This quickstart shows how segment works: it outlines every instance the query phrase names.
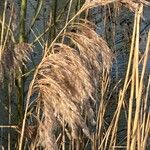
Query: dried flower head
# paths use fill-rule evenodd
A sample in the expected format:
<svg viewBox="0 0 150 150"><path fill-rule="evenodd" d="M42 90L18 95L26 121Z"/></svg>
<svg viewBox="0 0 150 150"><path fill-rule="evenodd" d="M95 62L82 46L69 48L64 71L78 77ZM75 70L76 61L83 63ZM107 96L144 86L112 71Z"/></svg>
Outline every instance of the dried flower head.
<svg viewBox="0 0 150 150"><path fill-rule="evenodd" d="M39 132L38 134L40 143L44 146L45 149L55 149L57 146L53 144L55 140L54 135L54 131L57 120L62 126L64 121L68 124L71 129L73 138L78 138L78 129L80 127L85 135L91 139L89 130L82 116L83 110L93 125L95 123L94 118L94 114L93 110L91 106L91 102L92 96L95 91L95 82L98 83L100 73L102 72L102 68L105 68L108 72L112 62L112 54L105 41L101 37L97 35L93 28L91 28L92 24L82 22L71 26L75 32L69 32L65 33L65 37L69 39L75 44L71 47L65 44L59 43L55 43L51 49L51 53L43 60L38 71L34 85L34 92L38 93L39 101L43 102L41 107L44 117L41 122L39 126Z"/></svg>
<svg viewBox="0 0 150 150"><path fill-rule="evenodd" d="M1 79L2 80L4 76L9 77L10 79L15 76L15 75L18 71L18 69L21 73L22 69L21 70L22 66L25 66L25 62L30 61L29 56L32 51L32 49L30 45L26 43L20 43L15 45L11 44L8 44L4 50L4 52L2 54L0 62L0 68L1 72L3 72Z"/></svg>

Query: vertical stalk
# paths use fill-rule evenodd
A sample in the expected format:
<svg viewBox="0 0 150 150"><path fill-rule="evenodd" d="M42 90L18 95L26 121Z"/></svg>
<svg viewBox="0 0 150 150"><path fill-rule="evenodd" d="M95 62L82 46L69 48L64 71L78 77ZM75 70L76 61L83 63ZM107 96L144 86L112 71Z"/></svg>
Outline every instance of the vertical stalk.
<svg viewBox="0 0 150 150"><path fill-rule="evenodd" d="M25 26L26 22L25 23L26 19L27 4L27 0L21 0L21 7L20 18L20 22L19 26L20 24L19 33L19 43L26 42L25 30L26 30ZM24 96L24 78L22 77L22 73L20 73L20 76L17 81L18 83L18 107L20 115L20 118L19 118L21 122L23 119L23 113L24 99L23 94ZM19 150L23 149L22 148L23 140L21 136L21 143L19 143ZM24 68L22 65L22 72L24 72Z"/></svg>
<svg viewBox="0 0 150 150"><path fill-rule="evenodd" d="M5 32L4 30L5 30L5 21L6 21L6 7L7 7L7 1L5 1L5 3L4 3L4 9L2 9L2 15L0 14L1 15L0 18L2 19L2 24L1 24L1 28L0 28L0 60L1 60L2 54L3 53L3 49L5 48L3 47L3 42L4 42L4 32ZM2 16L2 18L1 17ZM1 6L2 7L2 6ZM0 9L1 9L1 8ZM0 12L1 13L1 12Z"/></svg>
<svg viewBox="0 0 150 150"><path fill-rule="evenodd" d="M25 20L26 16L27 4L27 0L22 0L21 2L21 6L20 21L19 36L19 43L25 42L26 41L25 34ZM19 121L21 121L23 117L23 100L24 84L24 78L23 80L22 75L20 72L20 75L18 79L17 78L17 82L18 86L17 84L18 92L18 107L19 117ZM24 68L22 65L22 72L24 72Z"/></svg>
<svg viewBox="0 0 150 150"><path fill-rule="evenodd" d="M65 121L63 116L63 125L62 138L62 150L65 150Z"/></svg>
<svg viewBox="0 0 150 150"><path fill-rule="evenodd" d="M11 85L12 84L8 83L8 117L9 121L8 119L8 124L11 125L11 116L12 112L11 103ZM11 134L10 129L9 127L8 134L8 150L11 150Z"/></svg>
<svg viewBox="0 0 150 150"><path fill-rule="evenodd" d="M127 150L130 150L130 146L131 134L131 128L132 116L132 112L133 100L135 89L134 90L135 82L134 84L135 69L133 69L132 75L131 79L132 78L131 84L131 88L129 102L129 107L128 112L129 110L128 117L127 132ZM137 20L137 14L136 12L134 19L134 26L133 28L132 39L130 53L130 58L129 60L133 59L132 58L133 53L134 49L135 39L136 32Z"/></svg>
<svg viewBox="0 0 150 150"><path fill-rule="evenodd" d="M27 0L22 0L21 3L21 7L20 20L20 25L19 38L19 43L24 42L25 42L26 38L25 37L25 22L26 16L27 4Z"/></svg>
<svg viewBox="0 0 150 150"><path fill-rule="evenodd" d="M138 71L138 67L137 69L138 65L136 63L138 63L138 60L136 60L134 65L135 65L136 69L135 67L136 74L135 79L136 86L135 88L136 92L135 90L136 94L136 107L133 126L132 140L130 149L133 150L137 149L136 148L136 142L138 129L139 121L138 123L139 119L140 110L141 100L142 92L143 84L143 77L141 74L141 78L142 80L140 80L140 87L139 84L139 80ZM135 42L136 40L135 47L135 59L138 59L137 55L139 54L137 54L139 51L139 43L136 41L139 41L139 30L140 18L143 11L143 5L140 5L138 12L136 12L137 14L137 22L136 33L136 37Z"/></svg>
<svg viewBox="0 0 150 150"><path fill-rule="evenodd" d="M56 26L57 22L56 24L57 14L57 4L58 4L57 0L55 0L54 7L54 16L53 17L54 21L53 19L54 25L54 33L53 34L55 35L53 35L55 39L56 31Z"/></svg>
<svg viewBox="0 0 150 150"><path fill-rule="evenodd" d="M75 13L80 9L81 5L81 0L77 0L76 4Z"/></svg>

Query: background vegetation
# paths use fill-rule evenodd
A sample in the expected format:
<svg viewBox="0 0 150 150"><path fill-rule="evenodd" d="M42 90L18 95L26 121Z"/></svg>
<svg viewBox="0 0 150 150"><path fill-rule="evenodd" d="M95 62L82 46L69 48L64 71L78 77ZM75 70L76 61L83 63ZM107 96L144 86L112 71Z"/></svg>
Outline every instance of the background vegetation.
<svg viewBox="0 0 150 150"><path fill-rule="evenodd" d="M55 150L59 149L66 150L114 150L119 149L136 150L150 150L150 144L150 62L149 58L150 54L150 33L149 29L150 23L144 13L149 12L150 2L145 0L133 1L135 0L73 0L36 0L1 0L0 3L0 115L0 148L5 150L18 149L39 149Z"/></svg>

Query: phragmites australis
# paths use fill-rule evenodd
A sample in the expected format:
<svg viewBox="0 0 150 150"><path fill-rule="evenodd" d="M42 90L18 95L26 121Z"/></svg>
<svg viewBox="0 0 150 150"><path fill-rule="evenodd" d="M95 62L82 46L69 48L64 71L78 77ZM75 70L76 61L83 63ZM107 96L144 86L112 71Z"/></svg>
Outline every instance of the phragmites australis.
<svg viewBox="0 0 150 150"><path fill-rule="evenodd" d="M81 128L84 134L90 139L90 133L85 121L82 116L83 110L88 119L91 124L95 124L94 118L94 114L93 110L91 106L91 101L94 101L93 95L95 91L97 83L98 83L100 74L103 68L108 72L112 62L112 54L105 41L95 32L90 23L85 23L81 22L83 23L78 23L71 26L75 32L66 32L63 36L71 43L71 47L63 43L55 43L50 50L51 52L44 59L38 70L33 89L33 93L38 93L38 99L41 103L41 108L43 115L41 122L39 124L38 135L39 139L39 143L46 149L57 149L57 145L55 145L55 137L54 131L58 123L63 126L64 121L70 127L72 136L75 140L78 136L78 128Z"/></svg>
<svg viewBox="0 0 150 150"><path fill-rule="evenodd" d="M12 43L7 45L3 51L2 55L1 53L0 66L0 73L1 71L0 77L1 81L3 80L4 76L10 78L10 80L15 77L18 71L21 72L22 70L22 66L26 66L25 63L26 62L30 60L30 53L32 52L32 48L31 48L30 44L25 43L21 43L15 44Z"/></svg>

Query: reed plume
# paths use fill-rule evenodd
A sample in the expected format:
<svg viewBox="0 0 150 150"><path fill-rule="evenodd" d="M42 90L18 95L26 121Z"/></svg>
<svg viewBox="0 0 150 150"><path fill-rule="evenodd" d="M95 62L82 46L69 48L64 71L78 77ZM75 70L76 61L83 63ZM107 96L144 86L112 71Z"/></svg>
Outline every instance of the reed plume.
<svg viewBox="0 0 150 150"><path fill-rule="evenodd" d="M29 56L30 58L30 54L32 51L32 49L30 45L26 43L20 43L18 44L10 44L7 46L5 48L2 54L0 62L1 76L1 82L5 75L5 77L10 77L11 80L12 78L11 79L12 75L14 78L16 75L16 74L18 71L21 72L21 68L23 64L25 67L25 62L29 61L30 60Z"/></svg>
<svg viewBox="0 0 150 150"><path fill-rule="evenodd" d="M78 128L81 128L84 134L89 138L91 138L89 129L86 124L81 114L85 111L89 121L93 124L95 123L94 118L94 114L92 106L91 108L91 103L94 99L94 94L96 86L99 80L99 76L102 71L103 66L108 72L112 62L112 54L105 41L99 36L97 34L91 26L91 24L82 22L71 26L71 29L76 32L65 32L65 38L68 38L75 44L71 47L63 43L55 43L51 49L50 48L51 53L44 59L38 71L34 85L33 93L38 93L38 99L42 104L41 108L44 115L42 120L39 125L39 132L38 134L39 138L39 142L43 145L45 149L57 149L54 140L54 131L58 122L63 126L63 120L68 124L71 129L71 134L74 139L78 138Z"/></svg>

